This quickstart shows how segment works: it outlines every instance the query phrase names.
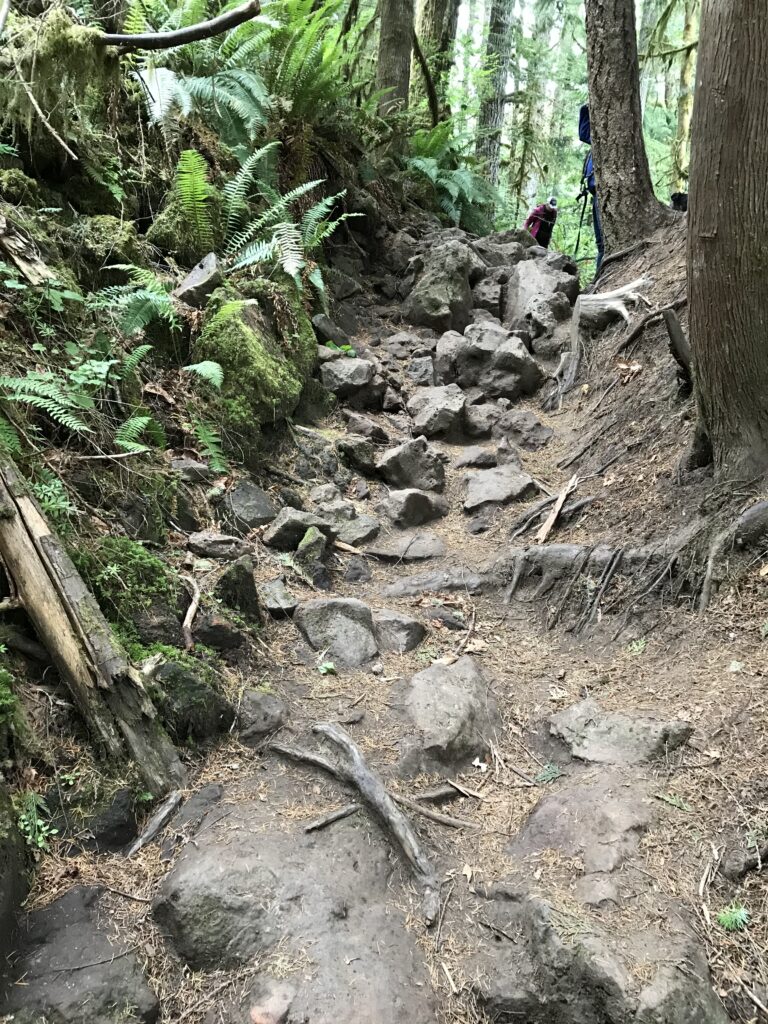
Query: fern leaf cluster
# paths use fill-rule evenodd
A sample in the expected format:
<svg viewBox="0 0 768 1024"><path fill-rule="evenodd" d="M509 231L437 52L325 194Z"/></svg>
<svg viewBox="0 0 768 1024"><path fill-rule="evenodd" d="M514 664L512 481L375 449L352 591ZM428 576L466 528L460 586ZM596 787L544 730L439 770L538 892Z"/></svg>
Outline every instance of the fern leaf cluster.
<svg viewBox="0 0 768 1024"><path fill-rule="evenodd" d="M201 362L183 367L183 370L196 376L217 389L221 389L224 379L224 374L223 369L219 363L210 360L206 360Z"/></svg>
<svg viewBox="0 0 768 1024"><path fill-rule="evenodd" d="M213 471L219 473L227 472L228 464L223 452L222 441L218 430L209 423L202 421L196 421L193 426L195 435L201 454L208 462Z"/></svg>
<svg viewBox="0 0 768 1024"><path fill-rule="evenodd" d="M12 403L37 409L44 412L56 423L76 433L91 433L91 429L83 419L81 413L83 409L93 408L93 402L86 396L68 389L66 381L49 372L29 373L24 377L0 376L0 388L4 400Z"/></svg>
<svg viewBox="0 0 768 1024"><path fill-rule="evenodd" d="M196 150L188 149L181 153L176 171L175 191L182 209L192 227L196 241L203 249L212 246L214 236L213 223L210 203L212 191L208 178L208 167L203 157Z"/></svg>

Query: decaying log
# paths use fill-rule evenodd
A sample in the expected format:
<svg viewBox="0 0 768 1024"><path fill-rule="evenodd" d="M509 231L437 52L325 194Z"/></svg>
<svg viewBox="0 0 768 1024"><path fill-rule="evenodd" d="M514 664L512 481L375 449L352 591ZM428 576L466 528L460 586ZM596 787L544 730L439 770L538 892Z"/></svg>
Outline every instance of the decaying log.
<svg viewBox="0 0 768 1024"><path fill-rule="evenodd" d="M184 783L185 773L175 749L157 719L156 712L136 672L116 645L101 611L58 538L52 532L12 461L0 458L0 554L23 605L101 753L117 760L129 756L134 760L149 791L157 797Z"/></svg>
<svg viewBox="0 0 768 1024"><path fill-rule="evenodd" d="M256 17L261 11L259 0L248 0L244 4L207 21L173 31L130 34L106 33L96 38L98 45L119 47L122 51L142 49L147 50L169 49L216 36Z"/></svg>
<svg viewBox="0 0 768 1024"><path fill-rule="evenodd" d="M54 276L40 256L33 241L17 226L9 222L5 215L0 214L0 248L8 259L12 262L30 285L38 286L52 280Z"/></svg>
<svg viewBox="0 0 768 1024"><path fill-rule="evenodd" d="M157 809L149 820L139 836L126 848L124 855L128 858L132 857L151 842L165 826L184 800L181 791L173 791Z"/></svg>
<svg viewBox="0 0 768 1024"><path fill-rule="evenodd" d="M436 875L408 820L385 788L381 779L367 764L351 737L335 723L317 723L312 731L328 740L342 753L342 758L337 764L320 754L273 741L268 749L299 762L310 764L327 772L340 781L357 789L366 803L397 842L423 889L423 913L427 926L432 926L437 919L439 908L439 887Z"/></svg>

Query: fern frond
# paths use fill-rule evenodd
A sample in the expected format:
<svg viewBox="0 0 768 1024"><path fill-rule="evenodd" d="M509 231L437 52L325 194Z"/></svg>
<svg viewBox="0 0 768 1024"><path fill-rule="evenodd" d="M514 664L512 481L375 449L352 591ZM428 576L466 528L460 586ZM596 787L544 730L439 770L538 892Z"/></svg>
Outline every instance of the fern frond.
<svg viewBox="0 0 768 1024"><path fill-rule="evenodd" d="M149 344L144 344L137 347L122 360L122 374L125 375L135 373L138 367L143 360L152 350L153 346Z"/></svg>
<svg viewBox="0 0 768 1024"><path fill-rule="evenodd" d="M149 446L140 443L139 439L147 428L152 417L148 415L134 415L122 424L115 433L113 441L115 447L124 452L137 453L149 451Z"/></svg>
<svg viewBox="0 0 768 1024"><path fill-rule="evenodd" d="M183 370L196 376L208 383L216 389L220 389L223 385L224 377L223 369L219 363L210 360L206 360L195 364L192 364L182 367Z"/></svg>
<svg viewBox="0 0 768 1024"><path fill-rule="evenodd" d="M200 448L201 453L207 460L213 472L222 473L227 472L228 464L223 452L220 434L211 424L201 421L196 421L193 425L196 439Z"/></svg>
<svg viewBox="0 0 768 1024"><path fill-rule="evenodd" d="M214 233L210 206L211 188L208 178L208 164L196 150L187 149L181 153L176 171L175 190L183 211L192 223L196 238L201 247L210 247L213 241Z"/></svg>
<svg viewBox="0 0 768 1024"><path fill-rule="evenodd" d="M302 240L297 226L291 222L284 222L276 225L274 229L273 240L275 244L275 255L283 271L292 278L297 279L298 275L305 265Z"/></svg>
<svg viewBox="0 0 768 1024"><path fill-rule="evenodd" d="M264 146L252 153L234 177L227 182L222 191L226 221L226 232L228 237L232 235L247 209L246 200L249 190L253 184L257 169L267 155L275 151L280 145L279 141L275 141Z"/></svg>
<svg viewBox="0 0 768 1024"><path fill-rule="evenodd" d="M19 455L22 451L21 441L15 429L12 424L4 415L0 414L0 451L9 455Z"/></svg>

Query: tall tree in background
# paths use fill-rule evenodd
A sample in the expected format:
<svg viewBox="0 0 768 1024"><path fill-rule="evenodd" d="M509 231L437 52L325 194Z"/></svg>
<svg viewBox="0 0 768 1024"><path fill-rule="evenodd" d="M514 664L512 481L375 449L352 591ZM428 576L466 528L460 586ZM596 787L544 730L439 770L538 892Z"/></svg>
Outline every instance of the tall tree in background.
<svg viewBox="0 0 768 1024"><path fill-rule="evenodd" d="M600 208L608 251L619 249L654 230L673 215L654 195L642 128L638 56L634 0L586 0L587 55L593 152Z"/></svg>
<svg viewBox="0 0 768 1024"><path fill-rule="evenodd" d="M477 156L485 162L488 178L493 185L498 184L501 147L501 139L503 128L507 86L512 50L514 22L513 12L514 0L492 0L490 12L486 54L486 60L492 71L487 84L487 94L481 105L478 119L476 148Z"/></svg>
<svg viewBox="0 0 768 1024"><path fill-rule="evenodd" d="M423 53L430 67L440 107L445 108L448 79L454 52L460 4L460 0L420 0L416 25L416 33ZM411 106L415 106L426 98L426 93L423 74L415 67L411 69Z"/></svg>
<svg viewBox="0 0 768 1024"><path fill-rule="evenodd" d="M377 90L388 90L379 103L379 111L382 117L408 109L408 103L411 67L411 58L414 29L414 0L381 0L379 15L380 26L376 84Z"/></svg>
<svg viewBox="0 0 768 1024"><path fill-rule="evenodd" d="M691 338L696 370L697 395L703 423L711 441L717 472L730 477L751 478L768 473L768 271L768 106L765 102L765 76L768 65L768 4L742 0L703 0L692 137L690 215L688 239L688 271Z"/></svg>
<svg viewBox="0 0 768 1024"><path fill-rule="evenodd" d="M677 120L677 129L673 153L675 181L677 188L683 192L687 187L690 149L691 126L693 111L698 35L698 21L700 0L685 0L685 19L683 33L683 47L678 99Z"/></svg>

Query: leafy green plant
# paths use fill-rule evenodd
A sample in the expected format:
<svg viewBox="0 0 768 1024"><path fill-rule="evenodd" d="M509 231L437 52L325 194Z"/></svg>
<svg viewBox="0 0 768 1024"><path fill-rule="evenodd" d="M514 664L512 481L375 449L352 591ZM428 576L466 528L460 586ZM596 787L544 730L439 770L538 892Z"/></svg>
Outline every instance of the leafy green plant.
<svg viewBox="0 0 768 1024"><path fill-rule="evenodd" d="M71 529L72 518L79 514L78 508L72 501L63 483L59 477L48 469L43 469L30 487L44 514L62 535L66 535Z"/></svg>
<svg viewBox="0 0 768 1024"><path fill-rule="evenodd" d="M349 358L357 358L357 351L349 344L345 344L339 345L331 341L328 341L325 346L332 351L334 351L342 353Z"/></svg>
<svg viewBox="0 0 768 1024"><path fill-rule="evenodd" d="M331 661L324 661L319 663L317 667L320 674L324 676L327 675L337 675L337 670L335 664Z"/></svg>
<svg viewBox="0 0 768 1024"><path fill-rule="evenodd" d="M91 429L83 419L83 412L94 407L93 400L72 386L65 376L46 371L28 371L24 377L0 376L0 390L3 401L31 407L43 411L56 423L76 433L90 433Z"/></svg>
<svg viewBox="0 0 768 1024"><path fill-rule="evenodd" d="M162 446L165 446L165 434L163 429L151 415L145 414L134 414L118 427L113 439L114 446L120 451L137 454L148 451L150 446L140 442L140 438L146 435Z"/></svg>
<svg viewBox="0 0 768 1024"><path fill-rule="evenodd" d="M200 450L200 454L207 460L210 467L215 473L226 473L229 467L228 462L224 454L221 437L218 431L209 423L197 420L193 425L195 437Z"/></svg>
<svg viewBox="0 0 768 1024"><path fill-rule="evenodd" d="M112 309L116 312L118 325L121 333L128 337L146 329L153 321L164 321L172 329L177 329L179 325L177 314L170 292L171 285L161 281L152 271L129 264L114 264L107 269L125 271L131 280L128 284L108 286L88 297L88 306L91 310Z"/></svg>
<svg viewBox="0 0 768 1024"><path fill-rule="evenodd" d="M563 773L557 765L549 763L544 766L538 774L534 777L534 781L539 784L547 784L557 780L558 778L562 777Z"/></svg>
<svg viewBox="0 0 768 1024"><path fill-rule="evenodd" d="M717 922L723 929L729 932L736 932L745 930L750 922L751 915L747 908L741 904L733 903L717 914Z"/></svg>
<svg viewBox="0 0 768 1024"><path fill-rule="evenodd" d="M687 813L692 813L693 809L684 799L677 795L672 793L658 793L654 796L660 800L677 809Z"/></svg>
<svg viewBox="0 0 768 1024"><path fill-rule="evenodd" d="M195 376L204 381L219 391L224 383L224 376L223 369L219 363L211 360L206 360L195 364L192 364L182 367L182 370Z"/></svg>
<svg viewBox="0 0 768 1024"><path fill-rule="evenodd" d="M18 827L26 843L38 855L42 852L50 852L50 840L58 834L58 830L49 824L50 812L43 798L38 794L28 790L15 799Z"/></svg>
<svg viewBox="0 0 768 1024"><path fill-rule="evenodd" d="M206 161L196 150L188 149L181 152L176 170L174 189L181 208L190 225L196 244L203 250L212 247L214 236L213 212L211 208L212 198L215 191L209 180L209 170Z"/></svg>
<svg viewBox="0 0 768 1024"><path fill-rule="evenodd" d="M647 638L639 638L627 644L627 651L630 655L637 656L641 655L646 651L648 643Z"/></svg>

